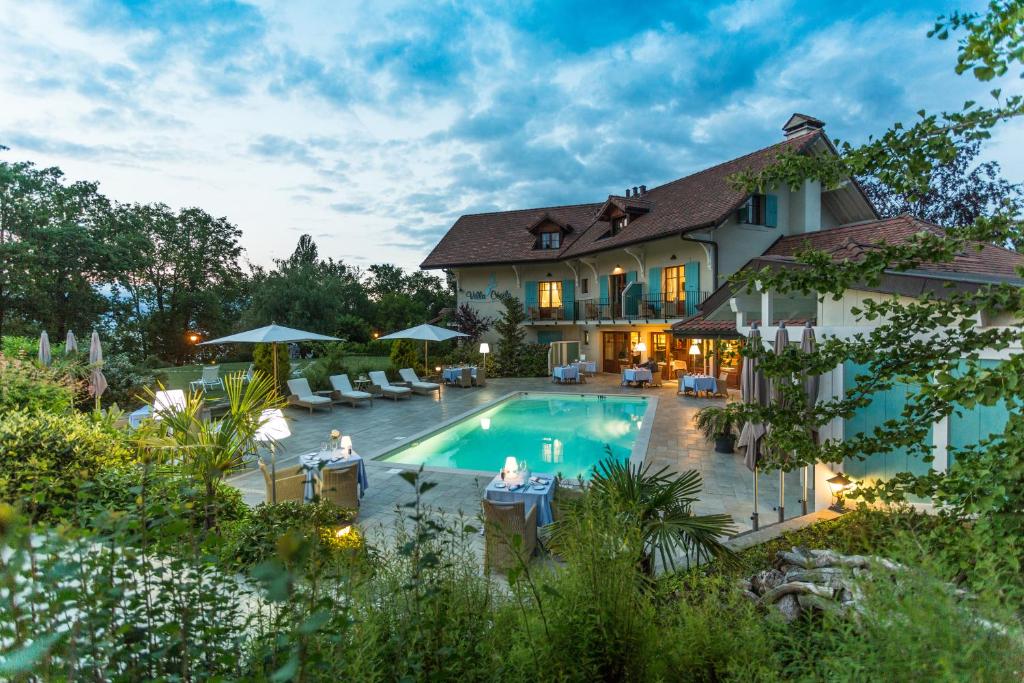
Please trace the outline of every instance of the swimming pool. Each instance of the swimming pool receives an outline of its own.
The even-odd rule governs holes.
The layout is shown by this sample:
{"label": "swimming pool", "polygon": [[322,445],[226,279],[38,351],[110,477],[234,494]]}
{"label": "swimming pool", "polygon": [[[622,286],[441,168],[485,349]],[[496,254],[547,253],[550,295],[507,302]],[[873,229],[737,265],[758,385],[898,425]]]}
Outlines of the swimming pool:
{"label": "swimming pool", "polygon": [[452,423],[377,458],[390,463],[491,473],[499,471],[509,455],[527,463],[531,471],[589,478],[594,465],[606,456],[605,446],[611,447],[612,455],[620,459],[643,458],[653,419],[653,407],[657,399],[650,397],[613,396],[524,392],[505,398],[486,408],[457,419]]}

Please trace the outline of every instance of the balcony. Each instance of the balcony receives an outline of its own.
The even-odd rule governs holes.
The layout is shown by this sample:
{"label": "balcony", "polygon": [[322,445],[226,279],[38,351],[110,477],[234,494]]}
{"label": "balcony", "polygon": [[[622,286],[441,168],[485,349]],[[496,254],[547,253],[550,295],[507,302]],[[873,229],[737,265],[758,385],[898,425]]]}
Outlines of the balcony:
{"label": "balcony", "polygon": [[557,307],[546,307],[530,306],[526,308],[527,319],[534,323],[556,322],[567,323],[609,321],[666,321],[683,319],[697,313],[699,305],[705,301],[712,292],[700,291],[686,292],[685,299],[669,299],[660,295],[627,296],[626,301],[598,298],[569,302]]}

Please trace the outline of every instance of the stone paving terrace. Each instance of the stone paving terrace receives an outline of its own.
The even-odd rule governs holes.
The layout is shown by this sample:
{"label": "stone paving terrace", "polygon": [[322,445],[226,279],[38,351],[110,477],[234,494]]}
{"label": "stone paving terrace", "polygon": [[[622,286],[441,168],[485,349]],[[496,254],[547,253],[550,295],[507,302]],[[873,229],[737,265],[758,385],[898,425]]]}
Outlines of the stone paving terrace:
{"label": "stone paving terrace", "polygon": [[[694,428],[693,417],[700,408],[712,404],[723,404],[725,400],[676,396],[676,383],[668,382],[662,387],[639,389],[620,386],[618,375],[599,374],[585,384],[560,386],[545,378],[517,379],[490,379],[484,388],[443,387],[440,396],[416,396],[396,402],[388,399],[375,399],[372,407],[337,405],[332,412],[317,411],[310,415],[305,409],[287,408],[293,434],[278,448],[277,467],[297,466],[298,455],[317,451],[333,428],[352,436],[355,449],[365,458],[369,483],[360,511],[359,524],[370,534],[393,527],[397,506],[412,501],[412,487],[399,476],[400,468],[372,459],[403,444],[406,440],[462,414],[484,406],[515,391],[623,394],[643,394],[660,398],[645,460],[657,468],[667,466],[676,472],[696,468],[703,476],[704,488],[695,513],[728,513],[733,517],[738,531],[749,530],[752,507],[752,474],[744,466],[742,456],[714,453],[713,446]],[[476,518],[488,477],[452,472],[425,472],[423,477],[438,484],[423,496],[425,504],[437,509]],[[759,477],[761,525],[767,525],[777,518],[773,508],[778,499],[778,472],[770,472]],[[254,468],[231,476],[228,481],[242,491],[246,501],[254,506],[265,499],[263,475]],[[786,509],[788,518],[799,513],[799,474],[793,471],[786,478]],[[495,474],[501,465],[501,454],[495,454]]]}

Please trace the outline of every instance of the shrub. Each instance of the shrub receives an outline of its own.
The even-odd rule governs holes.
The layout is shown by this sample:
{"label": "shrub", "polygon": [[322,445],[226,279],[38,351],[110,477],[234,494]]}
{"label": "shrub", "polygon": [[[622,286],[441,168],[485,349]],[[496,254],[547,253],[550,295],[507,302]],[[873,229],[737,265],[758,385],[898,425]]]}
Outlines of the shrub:
{"label": "shrub", "polygon": [[348,370],[346,363],[346,352],[344,344],[340,343],[319,344],[317,359],[307,365],[303,370],[303,374],[309,382],[313,390],[331,389],[329,379],[332,375],[346,374]]}
{"label": "shrub", "polygon": [[44,411],[59,413],[69,412],[74,402],[75,386],[73,378],[57,369],[43,368],[30,361],[9,358],[0,356],[0,413],[21,409],[29,412]]}
{"label": "shrub", "polygon": [[421,345],[417,342],[412,340],[397,340],[393,343],[389,357],[391,365],[395,370],[405,368],[412,368],[414,369],[422,367],[422,358],[419,354]]}
{"label": "shrub", "polygon": [[22,336],[14,336],[8,335],[1,338],[0,343],[2,346],[2,353],[9,358],[34,359],[38,353],[38,349],[39,339]]}
{"label": "shrub", "polygon": [[70,513],[69,508],[82,484],[96,476],[102,469],[132,462],[135,457],[123,434],[95,423],[84,415],[73,413],[62,415],[44,412],[10,411],[0,416],[0,500],[23,506],[33,519],[65,519]]}
{"label": "shrub", "polygon": [[295,536],[326,550],[328,554],[341,550],[350,550],[361,546],[360,536],[353,526],[349,533],[339,537],[335,534],[339,529],[352,525],[356,511],[341,508],[328,501],[321,500],[310,504],[295,501],[281,502],[274,504],[260,503],[251,513],[228,525],[226,533],[227,540],[220,554],[227,565],[237,568],[250,568],[277,557],[280,549],[279,542],[287,536]]}
{"label": "shrub", "polygon": [[[263,373],[269,377],[273,377],[273,352],[274,344],[255,344],[253,351],[253,362],[255,370]],[[276,378],[278,388],[284,392],[287,379],[291,376],[291,366],[287,344],[277,344],[277,366],[278,374]]]}
{"label": "shrub", "polygon": [[105,357],[102,371],[109,385],[102,396],[103,404],[115,404],[124,409],[131,409],[142,405],[146,400],[145,388],[154,386],[158,383],[165,383],[166,377],[161,373],[157,373],[146,367],[133,364],[128,354],[118,353]]}

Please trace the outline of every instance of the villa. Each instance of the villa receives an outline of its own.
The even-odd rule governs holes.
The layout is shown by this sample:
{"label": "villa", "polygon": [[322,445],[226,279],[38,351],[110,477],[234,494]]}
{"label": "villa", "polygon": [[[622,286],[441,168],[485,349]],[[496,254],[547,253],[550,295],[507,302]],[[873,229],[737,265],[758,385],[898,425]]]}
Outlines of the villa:
{"label": "villa", "polygon": [[[935,268],[889,274],[878,286],[848,291],[842,302],[764,292],[753,295],[731,291],[727,278],[744,267],[798,267],[792,256],[805,244],[833,254],[835,259],[852,259],[877,242],[897,243],[920,231],[942,229],[907,216],[882,220],[854,178],[830,189],[808,180],[798,188],[776,187],[763,194],[748,194],[734,187],[728,179],[739,170],[756,171],[773,162],[780,153],[836,154],[819,119],[795,113],[783,124],[783,141],[657,187],[636,186],[593,203],[460,216],[420,266],[449,271],[457,282],[457,300],[492,318],[500,313],[499,295],[508,292],[523,302],[528,316],[528,340],[540,343],[577,341],[581,356],[597,361],[600,371],[618,373],[622,364],[653,358],[669,380],[677,369],[704,370],[736,387],[739,370],[737,348],[757,321],[765,338],[772,339],[779,324],[788,324],[792,341],[799,341],[800,327],[810,321],[819,335],[850,335],[871,326],[851,312],[865,298],[882,295],[910,300],[927,292],[939,295],[1000,281],[1024,285],[1016,269],[1024,264],[1023,255],[990,244]],[[1005,423],[1005,411],[997,407],[972,409],[936,424],[932,431],[934,462],[930,465],[941,471],[948,466],[947,447],[974,443]],[[900,413],[909,388],[895,387],[852,418],[829,425],[822,437],[842,439],[844,434],[867,431]],[[858,479],[888,476],[897,471],[924,471],[930,466],[894,452],[847,464],[846,470]],[[856,369],[847,363],[823,378],[820,397],[839,396],[852,382]],[[828,487],[821,484],[834,470],[820,465],[815,475],[817,503],[827,505]],[[1009,324],[1006,320],[978,319],[978,326]],[[993,352],[986,358],[992,362],[1003,356]]]}

